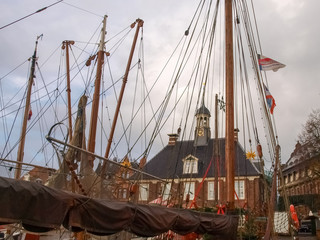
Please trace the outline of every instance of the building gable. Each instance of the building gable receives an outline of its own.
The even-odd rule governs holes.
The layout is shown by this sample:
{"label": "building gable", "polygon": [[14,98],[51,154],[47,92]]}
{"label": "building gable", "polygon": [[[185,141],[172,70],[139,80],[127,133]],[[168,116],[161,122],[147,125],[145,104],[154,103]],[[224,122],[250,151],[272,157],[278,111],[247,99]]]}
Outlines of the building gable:
{"label": "building gable", "polygon": [[[204,175],[213,157],[213,153],[214,139],[210,139],[208,146],[194,146],[193,140],[187,141],[177,141],[175,145],[168,145],[164,148],[145,165],[144,171],[152,175],[165,179],[188,178],[192,176],[194,178],[202,178]],[[235,176],[260,176],[260,173],[253,163],[246,159],[243,149],[239,143],[236,143],[235,152],[236,156],[235,171]],[[184,174],[183,171],[184,166],[183,161],[188,156],[192,156],[198,159],[198,172],[191,174]],[[225,139],[219,139],[220,156],[219,173],[219,177],[225,177]],[[207,177],[214,177],[214,171],[209,171]],[[215,164],[212,164],[212,168],[214,168]],[[150,177],[145,176],[145,180]]]}

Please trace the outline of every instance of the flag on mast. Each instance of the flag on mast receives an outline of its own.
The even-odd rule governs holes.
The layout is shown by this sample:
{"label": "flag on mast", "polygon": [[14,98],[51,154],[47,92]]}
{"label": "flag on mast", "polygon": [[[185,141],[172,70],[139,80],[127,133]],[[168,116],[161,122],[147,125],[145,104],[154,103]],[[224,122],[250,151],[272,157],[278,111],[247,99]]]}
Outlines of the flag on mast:
{"label": "flag on mast", "polygon": [[270,92],[266,86],[265,84],[264,87],[265,93],[267,104],[270,110],[270,113],[273,114],[274,107],[276,106],[275,101],[273,97]]}
{"label": "flag on mast", "polygon": [[28,119],[26,120],[30,120],[32,115],[32,111],[30,107],[28,115]]}
{"label": "flag on mast", "polygon": [[258,55],[258,59],[260,70],[268,71],[269,70],[273,70],[275,72],[279,70],[277,69],[283,68],[287,65],[285,65],[272,59],[259,54]]}

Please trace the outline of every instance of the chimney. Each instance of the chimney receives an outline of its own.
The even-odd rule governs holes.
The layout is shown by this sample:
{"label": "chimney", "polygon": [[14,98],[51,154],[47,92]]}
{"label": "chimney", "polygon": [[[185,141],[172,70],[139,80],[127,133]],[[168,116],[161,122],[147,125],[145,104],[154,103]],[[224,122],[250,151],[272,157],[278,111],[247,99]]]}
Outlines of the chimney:
{"label": "chimney", "polygon": [[174,133],[172,134],[168,134],[169,138],[169,140],[168,145],[173,146],[175,145],[177,140],[179,136],[179,135]]}

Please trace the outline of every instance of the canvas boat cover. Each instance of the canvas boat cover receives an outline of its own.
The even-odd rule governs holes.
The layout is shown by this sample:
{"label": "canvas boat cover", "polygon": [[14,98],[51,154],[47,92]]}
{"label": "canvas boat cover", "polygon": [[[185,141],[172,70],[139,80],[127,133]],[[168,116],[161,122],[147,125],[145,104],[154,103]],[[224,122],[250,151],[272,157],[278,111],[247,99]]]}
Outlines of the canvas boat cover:
{"label": "canvas boat cover", "polygon": [[128,202],[123,202],[95,199],[80,195],[66,192],[47,187],[41,184],[37,183],[0,177],[0,224],[21,223],[26,230],[36,232],[44,232],[60,228],[62,224],[66,229],[70,229],[75,232],[84,230],[95,235],[110,235],[124,230],[135,234],[139,236],[148,237],[155,236],[170,230],[176,233],[183,235],[193,232],[200,234],[208,233],[228,239],[235,239],[238,222],[238,216],[230,215],[219,215],[184,209],[168,208],[162,206],[158,206],[135,204]]}

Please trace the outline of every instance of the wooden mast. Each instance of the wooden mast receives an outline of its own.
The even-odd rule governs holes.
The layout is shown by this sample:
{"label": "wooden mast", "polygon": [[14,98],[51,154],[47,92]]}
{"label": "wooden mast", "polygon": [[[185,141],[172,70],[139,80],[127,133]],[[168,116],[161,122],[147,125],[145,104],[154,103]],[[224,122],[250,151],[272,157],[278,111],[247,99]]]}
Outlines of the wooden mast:
{"label": "wooden mast", "polygon": [[[113,121],[111,128],[107,147],[106,146],[105,158],[107,158],[108,159],[111,147],[113,137],[118,116],[125,88],[127,81],[130,68],[135,48],[140,28],[142,27],[144,22],[140,19],[137,19],[135,23],[130,26],[133,28],[137,22],[137,26],[136,30],[131,49],[125,72],[123,79],[123,81],[118,100]],[[106,161],[104,161],[102,167],[101,174],[102,178],[105,174],[106,170]]]}
{"label": "wooden mast", "polygon": [[69,142],[71,142],[72,138],[72,121],[71,102],[71,97],[70,78],[70,73],[69,54],[69,45],[72,44],[73,46],[74,42],[75,41],[63,41],[63,44],[62,49],[66,49],[66,69],[67,83],[67,87],[66,92],[67,90],[68,111],[68,124]]}
{"label": "wooden mast", "polygon": [[36,53],[37,55],[37,50],[38,40],[41,36],[37,36],[34,53],[32,57],[31,69],[28,82],[28,86],[27,91],[25,108],[23,120],[19,146],[18,151],[16,168],[15,175],[15,179],[19,179],[21,176],[21,168],[23,160],[24,154],[24,150],[26,133],[28,117],[30,109],[31,95],[32,86],[34,78],[35,68],[37,58]]}
{"label": "wooden mast", "polygon": [[225,21],[226,59],[226,137],[225,150],[226,172],[227,196],[227,202],[229,211],[235,209],[234,202],[234,192],[235,188],[234,184],[235,172],[235,166],[234,133],[234,97],[233,82],[234,80],[233,75],[234,71],[233,54],[233,28],[232,5],[232,0],[225,0]]}
{"label": "wooden mast", "polygon": [[[95,151],[95,146],[96,132],[98,115],[99,103],[100,88],[101,84],[102,66],[104,62],[104,57],[105,53],[104,49],[105,43],[106,25],[106,21],[107,17],[105,14],[103,21],[103,26],[101,32],[101,37],[99,46],[99,50],[97,54],[98,57],[97,62],[97,70],[96,74],[95,87],[92,104],[92,109],[91,113],[90,126],[88,142],[88,151],[94,153]],[[89,159],[89,163],[93,168],[93,163],[94,157],[93,159],[91,155]]]}
{"label": "wooden mast", "polygon": [[218,134],[218,96],[216,93],[215,98],[215,134],[214,153],[215,162],[214,167],[215,165],[214,172],[214,180],[215,178],[214,185],[214,195],[215,203],[218,204],[219,194],[219,189],[218,185],[219,178],[218,180],[219,170],[218,172],[220,159],[219,153],[219,149]]}
{"label": "wooden mast", "polygon": [[266,230],[264,237],[265,240],[271,240],[274,235],[274,214],[275,206],[277,191],[277,181],[278,169],[280,165],[279,163],[280,161],[280,145],[277,145],[275,151],[275,162],[274,171],[273,175],[271,192],[268,210],[268,218]]}

